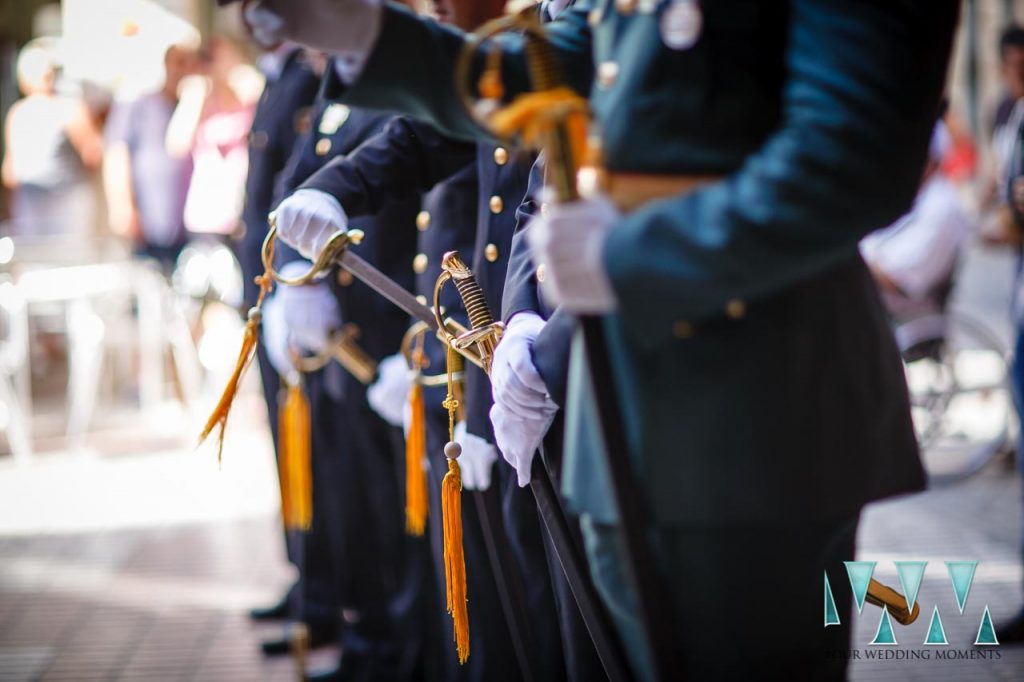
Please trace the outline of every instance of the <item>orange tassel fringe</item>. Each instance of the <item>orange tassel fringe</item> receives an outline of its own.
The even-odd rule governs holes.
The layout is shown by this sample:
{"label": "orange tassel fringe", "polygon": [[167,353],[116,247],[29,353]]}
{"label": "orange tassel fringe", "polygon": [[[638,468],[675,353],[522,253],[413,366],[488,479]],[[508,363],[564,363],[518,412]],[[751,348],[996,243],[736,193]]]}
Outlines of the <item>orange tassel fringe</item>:
{"label": "orange tassel fringe", "polygon": [[287,398],[279,410],[279,452],[282,495],[282,513],[286,530],[309,530],[312,518],[311,455],[310,439],[311,425],[309,405],[300,385],[296,384],[288,387]]}
{"label": "orange tassel fringe", "polygon": [[466,572],[464,559],[461,514],[461,491],[462,487],[460,467],[456,459],[448,459],[448,472],[443,479],[442,490],[442,508],[444,539],[444,556],[447,591],[447,609],[453,618],[454,628],[454,639],[460,664],[465,663],[469,656],[469,626],[467,601]]}
{"label": "orange tassel fringe", "polygon": [[267,272],[255,278],[256,283],[260,286],[260,292],[255,306],[249,310],[243,338],[243,342],[236,365],[222,395],[199,437],[200,446],[215,428],[219,427],[217,438],[218,463],[222,460],[224,437],[228,416],[243,375],[255,357],[259,334],[259,327],[262,316],[261,307],[266,296],[272,287],[272,279]]}
{"label": "orange tassel fringe", "polygon": [[412,413],[409,433],[406,439],[406,531],[411,535],[420,536],[424,534],[429,509],[426,473],[423,461],[426,455],[425,410],[422,385],[414,382],[408,395]]}
{"label": "orange tassel fringe", "polygon": [[461,471],[457,459],[461,453],[461,446],[454,441],[454,427],[457,413],[460,407],[460,401],[457,397],[453,375],[457,361],[455,352],[449,345],[447,353],[447,395],[443,405],[449,413],[449,440],[444,449],[448,464],[448,471],[442,482],[442,496],[443,552],[445,565],[447,608],[453,619],[455,644],[460,664],[464,664],[469,656],[470,649],[467,590],[461,512]]}

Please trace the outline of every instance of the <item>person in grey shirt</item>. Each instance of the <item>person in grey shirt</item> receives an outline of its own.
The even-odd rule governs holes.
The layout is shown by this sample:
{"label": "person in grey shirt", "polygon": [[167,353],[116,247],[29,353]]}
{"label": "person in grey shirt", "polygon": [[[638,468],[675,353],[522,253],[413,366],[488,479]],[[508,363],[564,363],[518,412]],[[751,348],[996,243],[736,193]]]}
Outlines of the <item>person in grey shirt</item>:
{"label": "person in grey shirt", "polygon": [[158,91],[144,95],[131,102],[115,105],[109,118],[105,132],[107,147],[104,165],[104,178],[111,230],[115,233],[133,240],[137,253],[157,259],[167,269],[171,268],[185,240],[183,218],[184,204],[191,173],[190,157],[179,158],[169,153],[165,141],[168,127],[178,102],[178,90],[182,79],[196,71],[198,64],[197,54],[187,46],[175,45],[168,48],[164,60],[166,76],[163,87]]}

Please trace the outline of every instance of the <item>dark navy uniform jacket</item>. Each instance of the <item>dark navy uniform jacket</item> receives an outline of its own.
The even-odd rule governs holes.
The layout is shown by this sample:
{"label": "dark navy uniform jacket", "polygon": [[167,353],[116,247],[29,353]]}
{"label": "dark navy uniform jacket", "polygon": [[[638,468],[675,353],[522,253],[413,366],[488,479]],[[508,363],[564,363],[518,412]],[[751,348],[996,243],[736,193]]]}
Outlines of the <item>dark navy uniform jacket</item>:
{"label": "dark navy uniform jacket", "polygon": [[[324,166],[351,155],[365,143],[380,134],[394,117],[383,112],[351,108],[321,97],[314,112],[312,132],[282,174],[282,194],[289,193],[301,185]],[[399,199],[383,203],[370,214],[351,215],[350,228],[364,231],[365,237],[361,244],[352,247],[359,255],[406,288],[412,288],[414,280],[409,264],[413,258],[416,229],[415,220],[420,201],[419,192],[412,192]],[[354,325],[359,346],[377,361],[396,352],[407,325],[407,316],[388,301],[343,270],[339,269],[332,276],[331,283],[339,302],[343,324]],[[277,259],[279,263],[302,257],[279,241]],[[334,75],[329,67],[324,80],[324,92],[328,91]],[[359,151],[359,158],[367,159],[374,152],[372,145],[369,150]]]}
{"label": "dark navy uniform jacket", "polygon": [[[658,525],[768,523],[846,518],[870,500],[922,488],[924,479],[917,453],[902,370],[876,291],[856,248],[861,236],[901,215],[913,200],[946,74],[958,2],[848,3],[837,0],[724,0],[698,4],[704,20],[694,40],[672,47],[662,38],[663,20],[673,2],[580,2],[545,27],[572,87],[589,98],[602,141],[603,162],[610,171],[657,174],[720,175],[722,179],[690,192],[650,202],[617,221],[605,243],[604,259],[619,305],[604,321],[633,460]],[[480,137],[453,88],[438,83],[437,74],[450,74],[465,42],[460,33],[388,3],[380,36],[345,101],[418,113],[456,134]],[[606,480],[595,471],[594,440],[569,435],[566,457],[567,491],[576,507],[607,523],[616,519]],[[510,97],[529,85],[522,37],[505,36],[503,66]],[[568,419],[594,437],[597,428],[585,381],[569,387]]]}
{"label": "dark navy uniform jacket", "polygon": [[268,80],[256,108],[249,137],[249,154],[245,201],[242,217],[246,231],[236,249],[244,277],[244,296],[246,308],[254,305],[258,290],[252,278],[263,273],[261,254],[262,244],[268,230],[267,217],[274,204],[275,190],[279,175],[285,167],[300,135],[309,125],[310,108],[320,85],[320,80],[305,59],[298,47],[285,58],[280,74],[276,80]]}
{"label": "dark navy uniform jacket", "polygon": [[530,172],[528,189],[523,201],[516,211],[516,230],[512,240],[503,296],[502,319],[507,323],[517,312],[533,312],[548,321],[534,342],[532,353],[533,362],[545,383],[550,397],[561,407],[565,407],[568,368],[571,342],[576,326],[576,317],[551,305],[544,295],[541,285],[545,275],[544,267],[534,263],[526,243],[524,230],[534,216],[547,208],[537,199],[539,191],[544,185],[542,156],[536,162]]}
{"label": "dark navy uniform jacket", "polygon": [[[533,156],[526,152],[482,143],[478,146],[476,168],[480,187],[476,226],[476,240],[472,255],[467,261],[472,263],[475,276],[485,295],[489,308],[496,319],[500,319],[505,278],[515,230],[517,209],[526,193]],[[490,382],[485,373],[474,365],[466,368],[465,398],[467,431],[493,443],[494,439],[489,414],[492,403]]]}
{"label": "dark navy uniform jacket", "polygon": [[[381,131],[348,155],[335,159],[304,182],[301,187],[323,191],[335,196],[350,217],[375,214],[395,201],[414,198],[446,179],[446,189],[425,197],[423,209],[416,217],[414,230],[418,230],[418,238],[403,227],[377,219],[373,228],[378,234],[377,238],[389,248],[407,250],[416,244],[417,254],[407,259],[401,268],[407,277],[415,275],[415,291],[432,301],[434,283],[440,272],[441,257],[447,250],[459,250],[470,258],[475,231],[476,191],[475,143],[455,141],[440,134],[432,126],[416,119],[401,117],[390,120]],[[444,373],[445,355],[442,345],[433,338],[427,340],[428,374]],[[459,318],[463,307],[455,288],[447,286],[441,303],[449,313]],[[395,306],[376,294],[385,305]]]}

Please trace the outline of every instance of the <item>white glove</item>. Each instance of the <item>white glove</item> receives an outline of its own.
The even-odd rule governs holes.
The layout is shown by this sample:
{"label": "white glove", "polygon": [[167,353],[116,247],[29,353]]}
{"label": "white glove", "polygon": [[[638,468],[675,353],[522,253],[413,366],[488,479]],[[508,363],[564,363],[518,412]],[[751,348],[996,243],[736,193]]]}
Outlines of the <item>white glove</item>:
{"label": "white glove", "polygon": [[471,490],[488,490],[491,485],[493,464],[499,458],[495,447],[482,438],[467,432],[465,421],[460,421],[455,426],[454,433],[455,439],[462,447],[462,452],[458,459],[461,471],[461,477],[464,488]]}
{"label": "white glove", "polygon": [[494,430],[496,443],[505,460],[516,470],[519,487],[525,487],[530,482],[532,460],[555,416],[557,409],[544,409],[536,411],[532,416],[525,418],[512,413],[502,405],[496,404],[491,408],[490,416]]}
{"label": "white glove", "polygon": [[368,387],[367,398],[370,405],[384,420],[394,426],[403,426],[407,432],[406,421],[404,414],[409,403],[410,379],[410,372],[405,357],[399,352],[384,359],[378,365],[378,379]]}
{"label": "white glove", "polygon": [[270,363],[280,375],[287,377],[296,372],[290,357],[290,347],[288,326],[285,320],[285,313],[284,308],[277,296],[272,296],[263,304],[262,327],[262,342]]}
{"label": "white glove", "polygon": [[530,418],[540,410],[557,410],[557,406],[550,399],[544,382],[533,363],[531,349],[538,335],[547,322],[534,312],[523,311],[515,314],[511,319],[494,353],[490,377],[494,402],[513,414],[525,418]]}
{"label": "white glove", "polygon": [[244,17],[254,36],[264,45],[276,44],[289,39],[314,49],[330,53],[341,53],[357,55],[365,58],[373,48],[380,30],[382,0],[253,0],[245,7]]}
{"label": "white glove", "polygon": [[334,232],[346,229],[348,224],[347,216],[337,199],[328,193],[312,189],[299,189],[280,203],[275,212],[275,221],[278,236],[287,244],[296,249],[303,257],[314,260]]}
{"label": "white glove", "polygon": [[[304,286],[281,286],[277,288],[274,298],[279,300],[290,337],[290,341],[301,350],[317,353],[325,348],[331,331],[341,327],[341,317],[338,302],[326,282],[321,280]],[[294,261],[285,265],[280,272],[286,278],[294,278],[309,270],[310,264],[303,261]]]}
{"label": "white glove", "polygon": [[613,311],[617,305],[615,294],[603,264],[603,245],[608,232],[619,217],[618,211],[605,196],[598,196],[565,204],[551,204],[546,214],[537,215],[527,228],[526,239],[535,262],[546,266],[548,275],[542,285],[546,295],[572,312],[599,314]]}

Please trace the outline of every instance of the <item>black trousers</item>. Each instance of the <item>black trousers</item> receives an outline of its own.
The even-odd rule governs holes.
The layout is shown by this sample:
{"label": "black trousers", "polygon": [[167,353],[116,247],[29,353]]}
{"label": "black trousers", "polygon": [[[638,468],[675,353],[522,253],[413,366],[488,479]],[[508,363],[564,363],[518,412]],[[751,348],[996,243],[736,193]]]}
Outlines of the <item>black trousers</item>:
{"label": "black trousers", "polygon": [[[845,680],[847,661],[841,654],[850,647],[851,593],[843,561],[853,560],[859,514],[839,521],[771,526],[676,527],[659,530],[654,543],[668,581],[674,619],[674,633],[688,679],[701,680],[766,679]],[[623,551],[619,526],[598,523],[586,515],[582,520],[591,570],[601,596],[609,608],[639,679],[653,680],[648,651],[635,615],[635,600],[623,570]],[[842,625],[823,627],[823,575],[827,571]]]}
{"label": "black trousers", "polygon": [[326,596],[337,600],[345,615],[341,638],[343,656],[364,659],[358,666],[374,679],[405,679],[419,663],[422,604],[418,598],[425,590],[418,584],[425,579],[427,560],[425,544],[408,541],[404,532],[403,505],[399,492],[395,433],[366,404],[362,389],[349,376],[343,376],[344,395],[338,395],[326,373],[343,371],[333,364],[307,378],[313,428],[314,519],[310,535],[325,538],[306,553],[306,575],[312,579],[306,592],[317,609],[325,571],[330,581]]}
{"label": "black trousers", "polygon": [[[448,415],[437,407],[440,403],[437,391],[429,390],[425,392],[427,445],[430,467],[428,478],[430,516],[428,526],[439,595],[439,606],[436,610],[438,629],[441,633],[441,678],[446,682],[465,680],[484,682],[517,682],[522,679],[502,609],[493,570],[486,549],[481,522],[478,494],[467,490],[462,491],[462,515],[467,583],[467,593],[470,636],[470,655],[465,665],[459,665],[455,649],[452,619],[445,611],[446,589],[443,554],[443,533],[441,521],[441,498],[442,480],[447,471],[447,463],[442,450],[448,439]],[[482,495],[494,496],[490,507],[498,511],[493,520],[500,525],[500,492],[493,486]]]}

